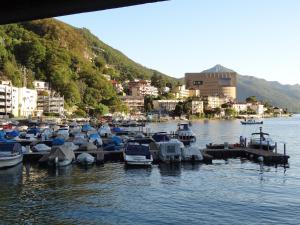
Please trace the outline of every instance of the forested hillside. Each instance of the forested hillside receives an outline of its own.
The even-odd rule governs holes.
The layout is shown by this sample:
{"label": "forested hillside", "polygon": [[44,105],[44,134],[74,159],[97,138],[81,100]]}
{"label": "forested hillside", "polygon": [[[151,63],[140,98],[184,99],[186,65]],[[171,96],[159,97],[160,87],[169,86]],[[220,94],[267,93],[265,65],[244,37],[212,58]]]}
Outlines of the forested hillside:
{"label": "forested hillside", "polygon": [[47,19],[28,22],[0,26],[0,78],[12,80],[13,84],[17,86],[23,85],[23,76],[26,75],[28,87],[32,87],[32,81],[36,79],[50,82],[51,87],[65,97],[66,103],[70,106],[77,105],[83,109],[90,107],[102,109],[108,106],[111,111],[123,111],[123,106],[116,94],[110,82],[105,79],[103,74],[109,75],[114,79],[121,81],[128,79],[141,78],[145,78],[149,79],[154,74],[161,77],[168,82],[176,82],[176,79],[168,77],[156,71],[149,69],[138,64],[128,58],[123,54],[107,45],[93,35],[86,29],[75,28],[55,19]]}
{"label": "forested hillside", "polygon": [[238,75],[237,81],[237,85],[238,99],[241,101],[245,100],[246,97],[251,96],[257,96],[261,100],[271,103],[273,105],[285,108],[292,112],[300,112],[300,85],[283,85],[278,82],[274,81],[269,81],[251,76],[246,76]]}

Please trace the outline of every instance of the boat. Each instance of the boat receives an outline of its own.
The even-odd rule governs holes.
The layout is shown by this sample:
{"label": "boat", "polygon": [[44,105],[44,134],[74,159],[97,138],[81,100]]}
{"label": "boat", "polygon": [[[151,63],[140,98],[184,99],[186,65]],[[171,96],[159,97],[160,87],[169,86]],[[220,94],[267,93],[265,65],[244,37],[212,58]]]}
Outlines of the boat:
{"label": "boat", "polygon": [[165,132],[156,132],[158,133],[154,133],[152,136],[153,139],[157,142],[163,142],[170,141],[170,139],[169,135]]}
{"label": "boat", "polygon": [[40,143],[32,147],[32,151],[35,152],[47,152],[49,151],[50,153],[51,147],[47,146],[46,144]]}
{"label": "boat", "polygon": [[13,142],[1,142],[0,145],[0,169],[14,166],[22,162],[23,158],[22,147],[19,143]]}
{"label": "boat", "polygon": [[257,149],[262,149],[271,151],[275,149],[276,145],[276,143],[271,139],[269,134],[267,133],[262,132],[262,127],[260,127],[260,132],[256,133],[252,133],[249,145],[249,147]]}
{"label": "boat", "polygon": [[94,163],[95,161],[95,156],[94,158],[91,154],[87,153],[82,153],[78,155],[77,158],[77,162],[83,165],[90,165]]}
{"label": "boat", "polygon": [[160,142],[159,145],[159,157],[160,161],[168,163],[176,163],[181,162],[182,156],[182,150],[180,149],[184,148],[184,144],[180,141],[176,139],[171,139],[170,141],[164,142]]}
{"label": "boat", "polygon": [[66,166],[71,164],[74,159],[75,161],[75,155],[73,151],[66,146],[61,145],[61,146],[53,146],[48,156],[48,160],[47,158],[48,164],[49,166],[62,167]]}
{"label": "boat", "polygon": [[247,119],[249,120],[240,121],[242,125],[252,125],[259,124],[263,124],[263,121],[257,121],[253,119]]}
{"label": "boat", "polygon": [[188,145],[196,141],[196,136],[190,128],[189,124],[187,123],[180,123],[179,122],[177,131],[175,133],[177,137],[177,139],[183,143],[184,145]]}
{"label": "boat", "polygon": [[181,155],[182,153],[182,161],[195,162],[199,162],[203,160],[203,156],[199,148],[195,146],[187,146],[181,149],[182,150]]}
{"label": "boat", "polygon": [[209,149],[232,149],[235,147],[231,144],[228,144],[228,142],[224,142],[224,144],[214,144],[212,143],[206,144],[206,148]]}
{"label": "boat", "polygon": [[124,160],[127,165],[133,165],[137,166],[141,165],[145,166],[149,166],[152,164],[153,160],[150,150],[149,142],[144,138],[139,138],[137,139],[133,139],[128,141],[125,148],[124,155]]}
{"label": "boat", "polygon": [[98,130],[99,135],[102,137],[108,137],[112,136],[111,130],[108,124],[105,124],[101,126]]}

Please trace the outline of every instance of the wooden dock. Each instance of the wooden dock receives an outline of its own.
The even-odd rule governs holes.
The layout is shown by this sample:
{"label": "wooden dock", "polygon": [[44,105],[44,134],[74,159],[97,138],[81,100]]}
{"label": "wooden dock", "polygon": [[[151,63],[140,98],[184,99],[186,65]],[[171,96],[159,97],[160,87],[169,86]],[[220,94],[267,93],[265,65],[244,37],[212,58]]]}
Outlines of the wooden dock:
{"label": "wooden dock", "polygon": [[212,156],[212,159],[218,159],[239,158],[246,158],[252,161],[258,162],[262,162],[266,164],[284,164],[288,163],[289,156],[285,154],[281,154],[276,152],[268,151],[261,149],[256,149],[246,147],[246,148],[221,149],[204,149],[203,152],[204,153],[208,155]]}
{"label": "wooden dock", "polygon": [[[93,151],[74,151],[74,153],[76,157],[80,154],[85,152],[90,154],[96,158],[96,163],[103,163],[109,161],[124,161],[123,155],[123,151],[109,151],[95,150]],[[49,154],[49,152],[32,152],[28,153],[24,153],[23,158],[24,161],[27,162],[32,162],[36,163],[44,156]]]}
{"label": "wooden dock", "polygon": [[[217,159],[240,158],[246,158],[251,161],[258,162],[262,162],[266,164],[284,164],[288,163],[289,156],[285,154],[281,154],[276,152],[268,151],[260,149],[247,148],[243,148],[239,147],[240,148],[226,149],[205,149],[201,150],[203,157],[203,163],[212,163],[213,160]],[[88,153],[95,157],[97,163],[102,163],[110,161],[119,161],[123,162],[124,160],[123,154],[123,150],[117,151],[104,151],[99,149],[92,151],[74,151],[76,158],[80,154],[84,152]],[[45,155],[50,153],[47,152],[31,152],[24,154],[23,160],[29,162],[37,162]],[[154,163],[158,163],[159,159],[158,155],[158,151],[150,151],[153,157]]]}

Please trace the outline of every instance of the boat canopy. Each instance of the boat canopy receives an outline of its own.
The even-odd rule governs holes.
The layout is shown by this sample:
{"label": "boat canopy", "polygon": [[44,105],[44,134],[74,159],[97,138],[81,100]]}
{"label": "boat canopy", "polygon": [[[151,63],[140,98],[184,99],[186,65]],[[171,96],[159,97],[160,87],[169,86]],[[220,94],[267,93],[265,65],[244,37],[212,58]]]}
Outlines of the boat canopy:
{"label": "boat canopy", "polygon": [[129,155],[143,155],[145,156],[150,155],[149,146],[140,144],[136,144],[130,143],[132,144],[127,145],[127,147],[125,151],[126,154]]}
{"label": "boat canopy", "polygon": [[91,124],[86,124],[82,125],[82,132],[85,132],[93,130],[93,128],[89,125]]}
{"label": "boat canopy", "polygon": [[0,144],[0,152],[10,152],[14,153],[14,152],[18,153],[22,153],[22,147],[20,143],[12,142],[3,142],[1,143]]}
{"label": "boat canopy", "polygon": [[48,157],[49,160],[53,160],[57,157],[59,161],[66,160],[70,160],[71,162],[74,158],[75,160],[75,155],[73,151],[71,150],[66,146],[55,146],[54,148],[53,146]]}
{"label": "boat canopy", "polygon": [[158,132],[160,133],[155,133],[152,137],[156,142],[169,141],[170,139],[170,137],[168,136],[166,132]]}

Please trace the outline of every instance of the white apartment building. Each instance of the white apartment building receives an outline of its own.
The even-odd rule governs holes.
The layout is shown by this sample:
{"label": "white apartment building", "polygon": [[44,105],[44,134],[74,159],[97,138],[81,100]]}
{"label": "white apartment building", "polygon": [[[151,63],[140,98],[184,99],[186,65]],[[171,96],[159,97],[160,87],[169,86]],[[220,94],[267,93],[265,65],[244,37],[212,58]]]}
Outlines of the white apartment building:
{"label": "white apartment building", "polygon": [[174,110],[175,110],[176,105],[181,101],[179,100],[153,100],[153,109],[157,111],[164,112],[170,112]]}
{"label": "white apartment building", "polygon": [[64,114],[64,97],[54,96],[44,96],[38,95],[37,100],[37,110],[48,113],[55,113],[60,115]]}
{"label": "white apartment building", "polygon": [[245,111],[247,111],[248,107],[248,104],[246,103],[234,103],[233,105],[232,103],[232,108],[238,113]]}
{"label": "white apartment building", "polygon": [[33,81],[34,88],[38,91],[45,91],[49,90],[49,83],[47,82],[35,80],[36,81]]}
{"label": "white apartment building", "polygon": [[205,96],[203,97],[202,97],[204,104],[204,108],[207,109],[213,109],[221,107],[221,105],[227,102],[227,99],[225,98],[221,98],[218,96]]}
{"label": "white apartment building", "polygon": [[136,81],[130,82],[128,84],[131,91],[131,95],[134,96],[144,96],[148,95],[156,97],[158,96],[158,90],[156,87],[152,86],[151,85],[151,81],[147,80],[140,80]]}
{"label": "white apartment building", "polygon": [[9,85],[4,84],[0,84],[0,115],[6,115],[11,113],[12,109],[11,95],[12,93],[11,86]]}
{"label": "white apartment building", "polygon": [[250,104],[249,107],[251,110],[256,111],[254,112],[258,115],[263,115],[264,113],[264,105],[262,104]]}
{"label": "white apartment building", "polygon": [[174,94],[177,99],[181,99],[188,98],[190,96],[190,92],[188,89],[187,90],[185,85],[180,85],[176,87],[175,87],[173,91]]}
{"label": "white apartment building", "polygon": [[21,87],[23,88],[18,88],[18,116],[26,117],[34,115],[34,111],[36,110],[37,104],[37,91],[32,89],[29,89],[25,87]]}

